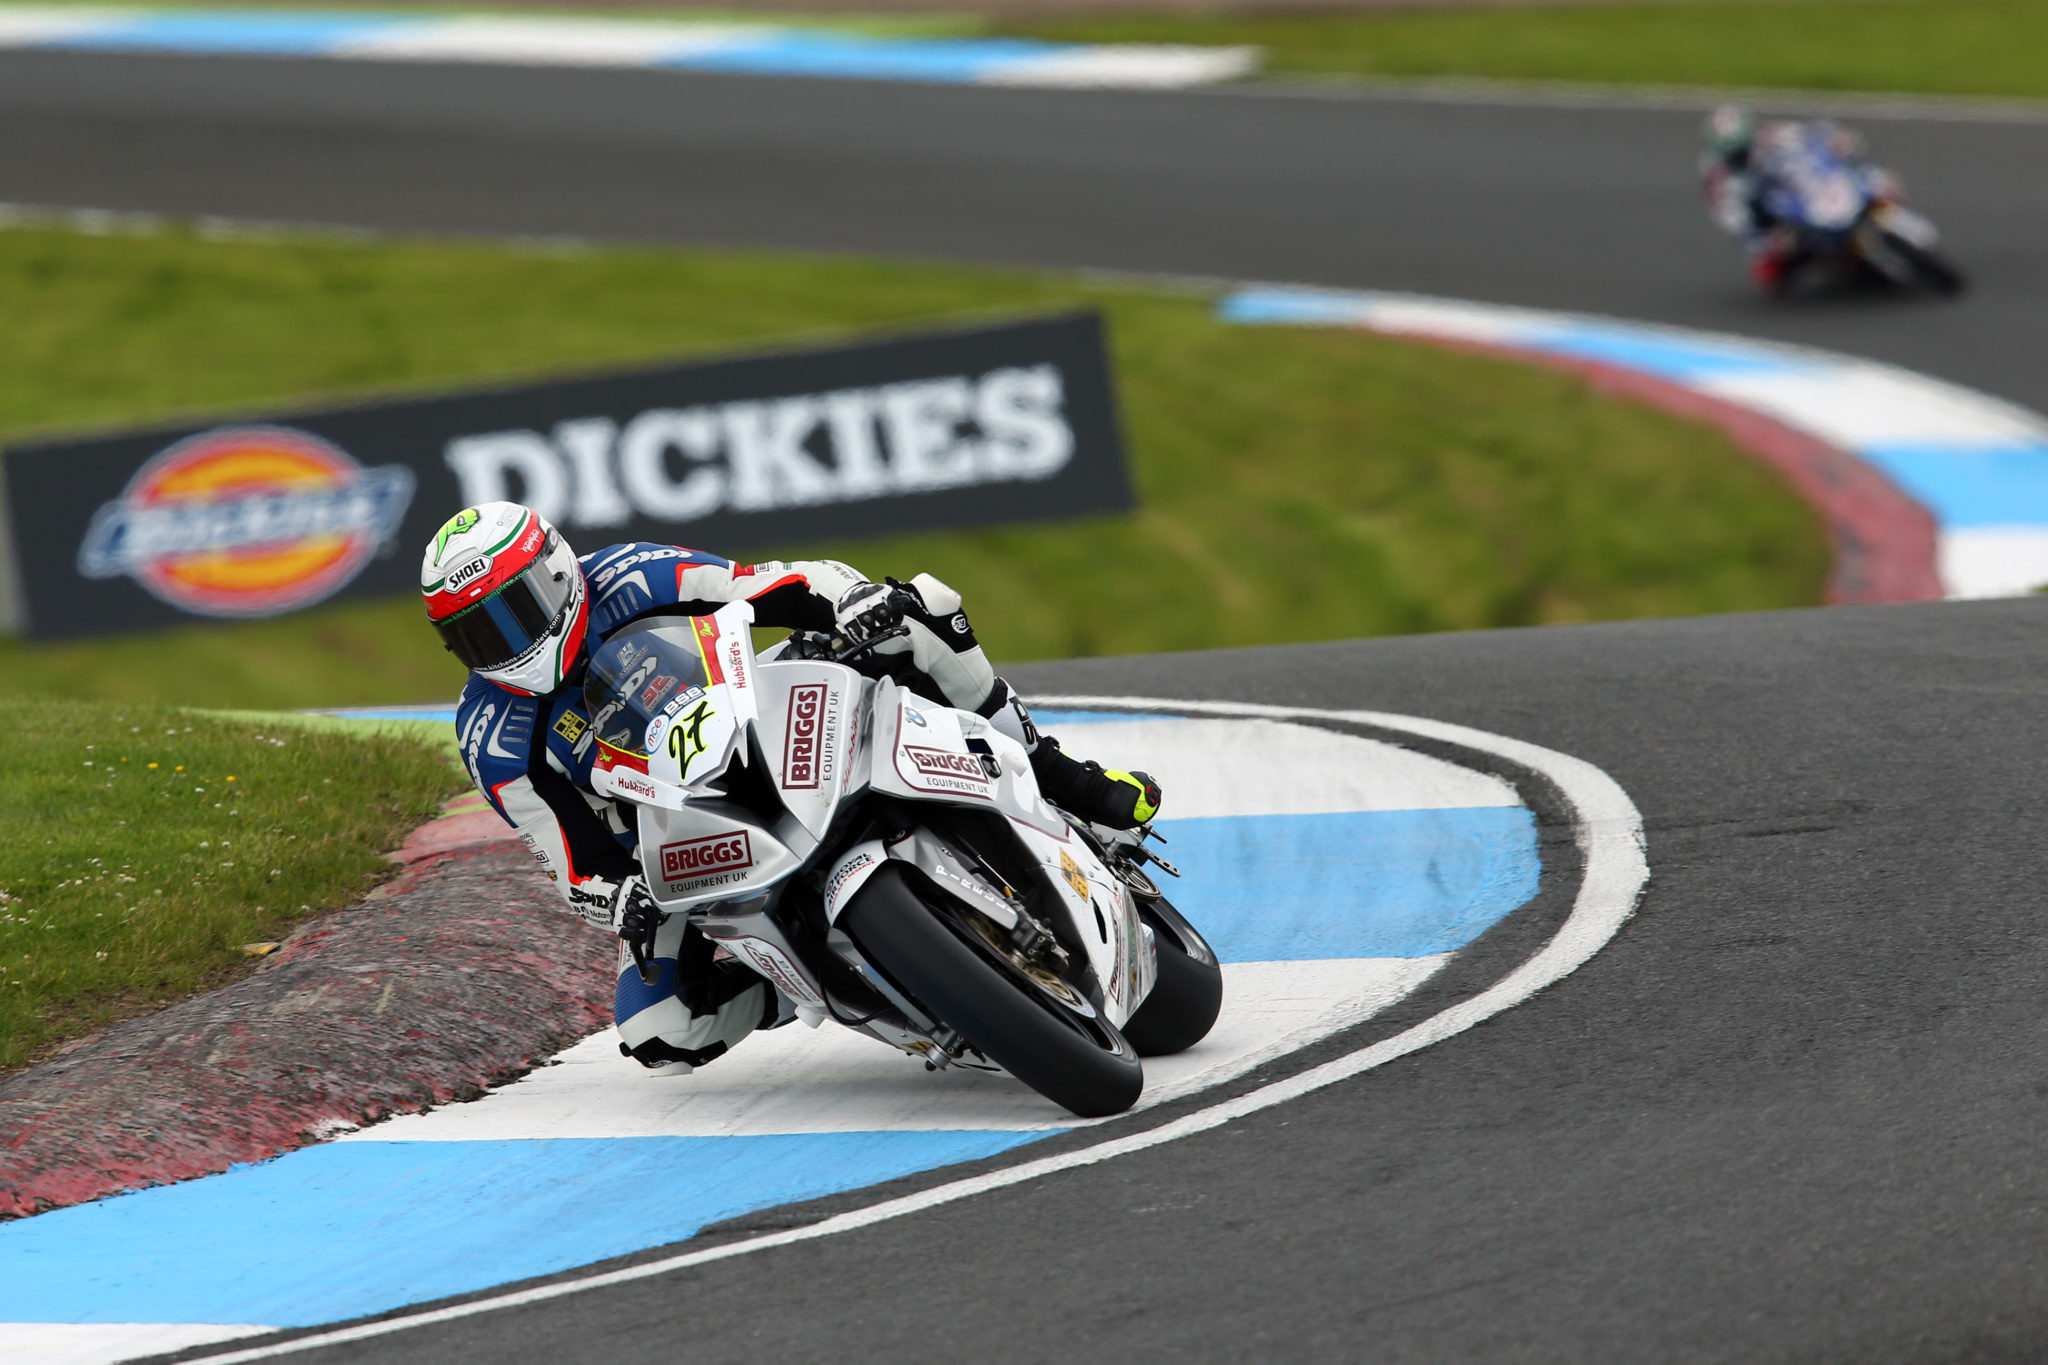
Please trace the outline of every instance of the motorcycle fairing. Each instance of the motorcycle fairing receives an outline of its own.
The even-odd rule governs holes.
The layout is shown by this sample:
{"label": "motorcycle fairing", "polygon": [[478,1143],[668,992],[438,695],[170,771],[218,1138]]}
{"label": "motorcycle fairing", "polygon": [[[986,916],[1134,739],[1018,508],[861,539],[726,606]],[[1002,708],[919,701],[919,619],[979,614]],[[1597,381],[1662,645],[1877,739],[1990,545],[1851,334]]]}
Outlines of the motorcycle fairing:
{"label": "motorcycle fairing", "polygon": [[786,807],[815,840],[824,836],[843,797],[855,784],[853,757],[854,717],[864,694],[865,679],[846,666],[814,661],[757,663],[759,735],[774,783]]}
{"label": "motorcycle fairing", "polygon": [[[793,817],[785,816],[771,825],[735,802],[698,796],[676,807],[643,804],[639,819],[641,864],[649,891],[661,909],[673,912],[693,906],[763,894],[798,868],[815,844]],[[802,849],[790,847],[790,838],[801,840]]]}
{"label": "motorcycle fairing", "polygon": [[911,800],[994,806],[1014,821],[1064,841],[1068,829],[1066,819],[1042,799],[1025,748],[976,714],[929,702],[886,679],[877,682],[869,712],[873,733],[867,747],[871,769],[867,777],[874,790]]}
{"label": "motorcycle fairing", "polygon": [[[1025,748],[975,714],[924,700],[888,679],[872,681],[844,666],[811,660],[755,659],[750,652],[752,608],[739,602],[691,623],[705,669],[700,693],[646,721],[645,752],[613,751],[592,773],[593,789],[640,805],[640,856],[650,891],[666,912],[697,908],[705,933],[795,1001],[812,1020],[830,1013],[821,984],[767,912],[769,894],[814,856],[840,805],[870,789],[905,800],[986,809],[1002,814],[1040,867],[1072,932],[1061,939],[1081,947],[1101,994],[1094,1007],[1115,1026],[1128,1021],[1156,982],[1156,946],[1127,887],[1040,794]],[[922,826],[901,838],[860,842],[837,857],[822,886],[832,948],[903,1012],[903,1019],[875,1018],[856,1027],[885,1042],[931,1058],[933,1043],[899,1028],[929,1029],[933,1023],[861,959],[836,922],[872,873],[890,859],[914,865],[928,883],[1005,930],[1017,929],[1024,911],[978,874],[973,859]],[[784,807],[771,818],[726,797],[718,782],[736,764],[757,764]]]}

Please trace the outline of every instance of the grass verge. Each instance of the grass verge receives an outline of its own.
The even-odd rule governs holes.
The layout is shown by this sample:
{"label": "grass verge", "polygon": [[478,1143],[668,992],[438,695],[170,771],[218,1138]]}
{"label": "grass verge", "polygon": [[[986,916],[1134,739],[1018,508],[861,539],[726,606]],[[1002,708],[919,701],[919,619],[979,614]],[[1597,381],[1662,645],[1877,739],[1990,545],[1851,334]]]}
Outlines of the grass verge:
{"label": "grass verge", "polygon": [[1393,77],[1463,77],[2048,98],[2048,0],[1707,0],[1667,3],[1542,5],[1259,15],[1096,15],[1006,22],[1002,32],[1067,41],[1255,44],[1264,49],[1269,73]]}
{"label": "grass verge", "polygon": [[0,1071],[22,1065],[50,1046],[232,978],[252,962],[241,945],[280,938],[298,921],[350,902],[389,869],[380,856],[464,783],[440,749],[411,738],[212,716],[158,706],[0,696],[0,716],[9,776],[0,793],[0,942]]}
{"label": "grass verge", "polygon": [[[1038,526],[819,543],[705,547],[756,556],[837,554],[878,576],[930,570],[963,591],[993,657],[1008,660],[1262,644],[1395,633],[1794,606],[1819,602],[1829,559],[1818,520],[1787,488],[1713,431],[1595,395],[1575,378],[1354,333],[1221,325],[1207,300],[1029,272],[737,252],[630,250],[553,251],[486,244],[332,238],[210,239],[179,228],[109,236],[19,224],[0,243],[0,436],[539,373],[1079,304],[1107,313],[1141,510],[1127,516]],[[188,627],[146,636],[49,646],[0,643],[0,693],[167,700],[214,707],[275,708],[449,698],[462,680],[409,601],[346,604],[263,624]]]}

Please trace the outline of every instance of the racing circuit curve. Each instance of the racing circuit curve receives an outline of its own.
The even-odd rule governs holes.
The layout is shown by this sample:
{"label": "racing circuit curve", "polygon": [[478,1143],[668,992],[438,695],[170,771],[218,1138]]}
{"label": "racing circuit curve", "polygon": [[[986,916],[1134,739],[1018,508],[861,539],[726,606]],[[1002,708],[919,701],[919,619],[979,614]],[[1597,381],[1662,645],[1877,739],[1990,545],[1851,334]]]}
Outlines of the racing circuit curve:
{"label": "racing circuit curve", "polygon": [[[0,1326],[0,1343],[78,1361],[123,1355],[388,1310],[679,1241],[713,1220],[1033,1146],[1023,1161],[795,1232],[551,1286],[228,1354],[239,1361],[397,1332],[850,1229],[1205,1131],[1426,1047],[1517,1003],[1584,963],[1627,918],[1645,878],[1639,819],[1622,791],[1590,765],[1516,741],[1414,718],[1228,705],[1078,697],[1074,703],[1146,710],[1039,712],[1045,721],[1146,765],[1179,793],[1180,814],[1161,826],[1189,867],[1176,899],[1210,928],[1229,980],[1225,1016],[1203,1048],[1151,1062],[1144,1110],[1202,1097],[1204,1106],[1168,1122],[1029,1160],[1047,1138],[1088,1129],[1015,1085],[955,1071],[932,1077],[848,1033],[793,1030],[759,1039],[724,1066],[680,1085],[655,1083],[620,1064],[608,1029],[486,1100],[380,1124],[266,1164],[0,1227],[0,1255],[14,1264],[0,1311],[47,1313],[49,1321]],[[1212,1104],[1207,1093],[1328,1037],[1346,1036],[1438,977],[1484,979],[1493,984],[1440,989],[1435,1011],[1330,1063]],[[683,1169],[695,1178],[631,1216],[585,1192],[604,1183],[656,1184]],[[1464,950],[1513,915],[1533,955],[1472,969]],[[1539,896],[1535,810],[1552,829],[1548,890]],[[1563,912],[1554,934],[1525,926]]]}
{"label": "racing circuit curve", "polygon": [[[2028,1358],[2043,1340],[2036,1200],[2045,943],[2032,892],[2048,869],[2030,826],[2044,737],[2040,603],[2016,601],[1777,614],[1053,665],[1015,671],[1036,690],[1420,714],[1573,753],[1612,775],[1644,811],[1653,880],[1635,920],[1586,968],[1512,1012],[1415,1056],[1179,1141],[847,1232],[308,1355],[307,1359],[536,1360],[568,1353],[673,1351],[679,1322],[701,1358],[767,1352],[881,1360],[923,1351],[1018,1362],[1084,1342],[1132,1358],[1444,1359],[1892,1360]],[[2026,122],[1865,120],[1983,285],[1957,306],[1863,299],[1785,311],[1751,301],[1691,201],[1691,113],[1251,95],[1061,95],[652,76],[393,70],[45,54],[0,58],[0,171],[11,199],[432,229],[748,241],[1412,289],[1769,335],[1906,364],[2040,409],[2047,188],[2036,175],[2048,127]],[[842,1196],[710,1230],[709,1245],[850,1207]],[[1347,1050],[1332,1040],[1298,1054],[1311,1067]]]}

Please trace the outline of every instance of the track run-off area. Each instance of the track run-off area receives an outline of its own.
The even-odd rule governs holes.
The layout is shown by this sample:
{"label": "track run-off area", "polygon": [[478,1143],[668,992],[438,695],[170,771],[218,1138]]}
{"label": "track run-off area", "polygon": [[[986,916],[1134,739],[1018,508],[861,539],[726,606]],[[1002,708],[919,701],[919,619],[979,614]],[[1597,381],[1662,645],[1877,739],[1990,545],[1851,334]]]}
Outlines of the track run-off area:
{"label": "track run-off area", "polygon": [[[1209,931],[1227,972],[1226,1011],[1208,1040],[1188,1053],[1147,1063],[1148,1087],[1134,1119],[1081,1124],[1005,1078],[955,1071],[935,1075],[851,1032],[784,1028],[685,1078],[649,1077],[619,1057],[608,1030],[485,1099],[395,1119],[271,1161],[1,1225],[0,1340],[13,1360],[114,1360],[216,1340],[375,1315],[682,1242],[712,1222],[1012,1152],[1028,1159],[795,1234],[813,1237],[1198,1133],[1435,1043],[1523,1000],[1589,959],[1630,914],[1646,877],[1640,820],[1622,790],[1590,765],[1528,744],[1416,718],[1208,703],[1172,713],[1041,712],[1076,745],[1144,765],[1175,791],[1175,813],[1158,826],[1186,867],[1176,902]],[[1336,1061],[1246,1090],[1242,1079],[1328,1037],[1349,1035],[1441,973],[1465,947],[1518,912],[1560,921],[1524,938],[1528,956],[1496,965],[1499,979]],[[1556,867],[1543,896],[1538,811],[1547,815]],[[413,1324],[405,1317],[340,1332],[339,1341],[389,1334]],[[330,1340],[321,1335],[224,1357],[249,1360]],[[427,1315],[434,1322],[498,1307],[489,1299]],[[1064,1134],[1086,1139],[1031,1161],[1037,1145]],[[625,1205],[604,1195],[615,1187],[663,1192]],[[660,1273],[662,1262],[599,1277],[598,1284]],[[584,1288],[575,1277],[518,1302]],[[1221,1103],[1188,1104],[1221,1087],[1237,1092]],[[1131,698],[1081,698],[1087,705],[1133,707]],[[1145,1112],[1164,1107],[1179,1117],[1148,1125]]]}
{"label": "track run-off area", "polygon": [[[2038,1057],[2048,1043],[2048,936],[2037,910],[2047,652],[2037,600],[1881,607],[1102,660],[1012,670],[1037,693],[1372,713],[1343,742],[1399,747],[1518,785],[1515,805],[1534,810],[1538,890],[1462,944],[1417,955],[1234,958],[1233,991],[1268,961],[1303,998],[1263,997],[1294,1046],[1283,1058],[1234,1047],[1212,1075],[1111,1126],[936,1130],[1007,1143],[948,1169],[866,1168],[853,1179],[674,1209],[689,1168],[582,1190],[597,1236],[548,1263],[491,1261],[524,1228],[409,1298],[330,1304],[332,1320],[473,1290],[476,1306],[303,1347],[308,1361],[820,1355],[849,1359],[1934,1361],[2035,1359],[2047,1337]],[[1595,314],[1824,348],[2048,409],[2048,124],[1870,109],[1852,118],[1944,229],[1979,288],[1957,304],[1878,297],[1786,308],[1751,298],[1692,185],[1697,109],[1246,92],[1153,95],[89,54],[0,54],[0,182],[7,200],[415,230],[701,240],[1300,282]],[[1556,798],[1473,758],[1453,726],[1572,757],[1616,782],[1642,816],[1650,880],[1589,962],[1570,946],[1586,852]],[[389,1146],[585,1140],[545,1125],[582,1104],[574,1059],[477,1103],[399,1122],[422,1134]],[[380,1129],[214,1180],[106,1201],[105,1212],[380,1145]],[[1337,993],[1312,984],[1329,963],[1394,960],[1373,996],[1362,966]],[[154,1316],[148,1322],[291,1326],[267,1316]],[[646,1131],[629,1141],[706,1142],[722,1135]]]}

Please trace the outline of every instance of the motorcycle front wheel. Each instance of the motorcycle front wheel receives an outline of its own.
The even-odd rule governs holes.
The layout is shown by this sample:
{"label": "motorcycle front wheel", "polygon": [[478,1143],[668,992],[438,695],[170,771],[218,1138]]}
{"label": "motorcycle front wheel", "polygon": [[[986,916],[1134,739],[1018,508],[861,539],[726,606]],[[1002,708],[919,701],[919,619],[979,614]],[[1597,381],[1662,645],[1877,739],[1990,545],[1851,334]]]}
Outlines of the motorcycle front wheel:
{"label": "motorcycle front wheel", "polygon": [[871,962],[908,995],[954,1029],[984,1056],[1042,1095],[1083,1118],[1121,1113],[1136,1102],[1143,1085],[1142,1062],[1129,1041],[1103,1018],[1087,1019],[1053,1000],[997,962],[946,914],[926,905],[907,880],[902,866],[891,863],[874,872],[838,921]]}
{"label": "motorcycle front wheel", "polygon": [[1965,287],[1966,281],[1963,273],[1936,250],[1920,246],[1888,231],[1883,238],[1885,245],[1908,264],[1916,280],[1942,295],[1958,295]]}
{"label": "motorcycle front wheel", "polygon": [[1121,1030],[1142,1057],[1168,1055],[1188,1049],[1207,1035],[1219,1016],[1224,984],[1218,959],[1206,939],[1163,897],[1137,897],[1140,915],[1152,929],[1157,947],[1156,984]]}

